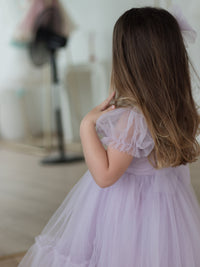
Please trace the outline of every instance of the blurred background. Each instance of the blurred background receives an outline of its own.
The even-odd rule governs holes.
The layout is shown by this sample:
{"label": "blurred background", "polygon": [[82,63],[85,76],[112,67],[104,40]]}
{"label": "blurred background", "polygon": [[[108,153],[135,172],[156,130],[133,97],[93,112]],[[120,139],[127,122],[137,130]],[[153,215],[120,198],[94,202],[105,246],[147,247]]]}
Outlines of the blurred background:
{"label": "blurred background", "polygon": [[[87,0],[83,1],[71,0],[1,0],[0,19],[0,161],[0,266],[16,266],[21,257],[34,241],[34,237],[38,235],[53,213],[61,203],[75,183],[79,180],[87,168],[83,160],[79,134],[79,125],[81,120],[86,113],[106,98],[108,94],[111,68],[112,40],[112,32],[115,21],[126,10],[133,7],[150,6],[158,6],[169,9],[174,4],[180,6],[183,13],[198,34],[196,42],[187,48],[190,57],[199,75],[200,73],[200,2],[196,0],[187,1],[183,0],[172,1],[168,0],[100,0]],[[199,200],[200,200],[200,162],[191,165],[192,184]],[[193,93],[196,101],[200,106],[200,91],[199,86],[194,79],[193,84]]]}

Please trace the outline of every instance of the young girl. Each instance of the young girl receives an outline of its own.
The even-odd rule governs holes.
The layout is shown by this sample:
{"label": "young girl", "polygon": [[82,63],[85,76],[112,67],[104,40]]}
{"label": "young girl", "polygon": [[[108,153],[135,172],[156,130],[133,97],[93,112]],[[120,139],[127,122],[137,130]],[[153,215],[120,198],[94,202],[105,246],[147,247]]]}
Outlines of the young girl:
{"label": "young girl", "polygon": [[147,7],[148,8],[134,8],[127,11],[119,18],[115,25],[113,35],[113,61],[111,83],[112,94],[106,100],[87,114],[81,122],[80,133],[85,159],[89,169],[71,191],[27,253],[19,266],[25,267],[200,267],[200,208],[190,182],[190,177],[188,163],[195,161],[200,153],[200,148],[196,138],[200,120],[192,96],[187,53],[184,44],[180,26],[174,16],[165,10]]}

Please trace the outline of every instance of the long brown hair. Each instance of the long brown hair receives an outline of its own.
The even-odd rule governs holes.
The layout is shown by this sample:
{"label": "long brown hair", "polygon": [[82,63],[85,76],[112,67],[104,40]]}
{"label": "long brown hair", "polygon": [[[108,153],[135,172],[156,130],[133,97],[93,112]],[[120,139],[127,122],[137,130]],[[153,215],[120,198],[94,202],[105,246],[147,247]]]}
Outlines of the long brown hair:
{"label": "long brown hair", "polygon": [[117,106],[137,106],[145,116],[150,131],[155,143],[154,152],[154,159],[153,163],[156,168],[171,167],[195,161],[200,153],[200,146],[196,139],[197,132],[199,128],[200,120],[192,95],[188,55],[183,40],[179,25],[176,20],[170,13],[163,9],[148,7],[142,8],[133,8],[125,12],[117,21],[114,27],[113,36],[113,57],[111,79],[111,90],[116,90],[116,97],[115,102]]}

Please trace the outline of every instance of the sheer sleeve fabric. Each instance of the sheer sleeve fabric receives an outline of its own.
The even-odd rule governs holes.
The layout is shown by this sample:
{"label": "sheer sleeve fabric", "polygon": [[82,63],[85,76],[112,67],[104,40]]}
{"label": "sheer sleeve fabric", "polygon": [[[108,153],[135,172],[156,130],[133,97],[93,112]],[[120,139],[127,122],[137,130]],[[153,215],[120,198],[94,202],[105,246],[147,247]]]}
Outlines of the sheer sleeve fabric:
{"label": "sheer sleeve fabric", "polygon": [[125,152],[137,158],[144,157],[148,156],[152,150],[154,146],[154,142],[149,131],[144,117],[142,113],[137,110],[133,108],[117,108],[104,114],[100,117],[99,117],[96,123],[96,129],[99,136],[103,145],[107,146],[111,146],[111,147],[120,151]]}

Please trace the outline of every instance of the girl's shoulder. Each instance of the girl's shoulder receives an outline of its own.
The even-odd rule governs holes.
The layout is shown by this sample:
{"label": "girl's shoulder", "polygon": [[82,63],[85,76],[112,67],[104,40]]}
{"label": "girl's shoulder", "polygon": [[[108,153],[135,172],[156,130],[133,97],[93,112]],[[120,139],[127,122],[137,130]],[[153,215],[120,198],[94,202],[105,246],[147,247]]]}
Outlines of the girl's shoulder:
{"label": "girl's shoulder", "polygon": [[139,109],[140,108],[134,107],[121,107],[117,108],[113,109],[115,110],[111,110],[106,113],[103,114],[97,119],[96,124],[102,123],[103,121],[114,120],[120,120],[125,119],[131,116],[135,118],[136,119],[144,119],[144,117],[142,113]]}
{"label": "girl's shoulder", "polygon": [[135,107],[121,107],[110,111],[101,115],[96,122],[96,126],[97,132],[101,138],[101,140],[106,146],[111,145],[115,148],[120,149],[118,150],[124,151],[136,157],[147,156],[149,152],[154,148],[154,142],[149,131],[145,118],[141,111]]}

